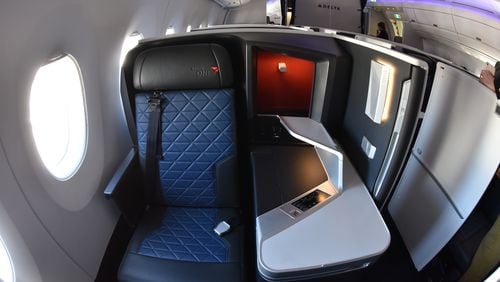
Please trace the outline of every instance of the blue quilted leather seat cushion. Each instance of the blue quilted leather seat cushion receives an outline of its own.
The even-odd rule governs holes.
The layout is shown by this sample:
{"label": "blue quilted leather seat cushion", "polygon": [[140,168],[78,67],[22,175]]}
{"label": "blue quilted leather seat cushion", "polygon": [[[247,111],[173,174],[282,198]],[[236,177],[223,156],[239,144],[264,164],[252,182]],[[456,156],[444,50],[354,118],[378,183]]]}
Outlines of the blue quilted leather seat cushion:
{"label": "blue quilted leather seat cushion", "polygon": [[216,208],[166,208],[156,224],[156,228],[150,231],[145,235],[140,244],[136,253],[139,254],[164,259],[198,262],[228,262],[229,258],[229,247],[227,242],[216,234],[213,229],[219,221]]}
{"label": "blue quilted leather seat cushion", "polygon": [[215,281],[219,282],[226,281],[244,281],[242,244],[244,235],[244,226],[237,226],[231,232],[220,237],[215,234],[212,228],[223,219],[231,218],[238,215],[238,210],[230,208],[152,207],[144,211],[143,218],[137,227],[131,239],[126,253],[122,261],[118,274],[118,281]]}
{"label": "blue quilted leather seat cushion", "polygon": [[[221,161],[235,154],[235,139],[234,96],[233,90],[225,89],[174,91],[162,93],[161,140],[162,160],[159,161],[160,177],[164,201],[165,205],[192,207],[214,207],[216,199],[216,179],[215,166]],[[140,156],[144,159],[146,152],[147,132],[149,115],[147,111],[149,94],[145,93],[136,95],[136,122]]]}

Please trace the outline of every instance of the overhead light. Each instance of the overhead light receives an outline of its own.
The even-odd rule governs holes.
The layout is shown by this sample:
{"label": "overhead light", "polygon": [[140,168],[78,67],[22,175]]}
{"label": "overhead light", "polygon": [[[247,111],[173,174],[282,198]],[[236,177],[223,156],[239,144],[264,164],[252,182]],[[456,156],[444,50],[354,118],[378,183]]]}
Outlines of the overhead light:
{"label": "overhead light", "polygon": [[279,62],[278,64],[278,68],[279,72],[284,73],[288,72],[287,71],[287,66],[285,62]]}
{"label": "overhead light", "polygon": [[190,26],[189,24],[186,29],[186,32],[191,32],[192,28],[191,24]]}
{"label": "overhead light", "polygon": [[175,33],[175,31],[174,27],[170,26],[169,26],[166,31],[165,33],[166,35],[170,35]]}
{"label": "overhead light", "polygon": [[287,11],[286,16],[286,25],[289,26],[291,22],[292,17],[293,15],[292,16],[292,11],[288,10],[290,11]]}

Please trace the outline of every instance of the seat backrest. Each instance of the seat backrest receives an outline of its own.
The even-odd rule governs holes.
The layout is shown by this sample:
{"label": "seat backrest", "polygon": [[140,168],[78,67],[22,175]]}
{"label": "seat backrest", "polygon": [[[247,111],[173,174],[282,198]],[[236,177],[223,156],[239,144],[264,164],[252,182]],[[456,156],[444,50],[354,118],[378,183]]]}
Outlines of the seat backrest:
{"label": "seat backrest", "polygon": [[139,154],[143,165],[145,160],[149,118],[148,101],[153,92],[159,92],[161,101],[161,127],[160,142],[161,158],[158,164],[160,181],[153,198],[155,203],[172,206],[201,207],[235,207],[239,205],[237,184],[236,135],[234,97],[232,68],[230,58],[227,52],[222,46],[215,44],[193,44],[189,45],[158,47],[145,50],[136,57],[133,72],[134,87],[137,91],[134,101],[135,105],[135,117]]}

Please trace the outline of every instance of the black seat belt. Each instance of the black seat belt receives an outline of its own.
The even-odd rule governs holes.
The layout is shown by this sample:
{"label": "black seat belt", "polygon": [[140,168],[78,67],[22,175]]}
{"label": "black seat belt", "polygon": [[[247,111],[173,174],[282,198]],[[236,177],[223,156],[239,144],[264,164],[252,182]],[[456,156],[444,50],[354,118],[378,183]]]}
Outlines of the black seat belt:
{"label": "black seat belt", "polygon": [[160,135],[161,128],[160,124],[161,110],[161,96],[159,92],[154,92],[148,101],[148,107],[147,111],[149,115],[147,137],[145,167],[146,171],[145,173],[146,181],[145,179],[146,186],[145,199],[147,204],[151,203],[152,191],[156,191],[159,183],[159,177],[158,158],[160,151],[158,147],[160,143],[161,133]]}

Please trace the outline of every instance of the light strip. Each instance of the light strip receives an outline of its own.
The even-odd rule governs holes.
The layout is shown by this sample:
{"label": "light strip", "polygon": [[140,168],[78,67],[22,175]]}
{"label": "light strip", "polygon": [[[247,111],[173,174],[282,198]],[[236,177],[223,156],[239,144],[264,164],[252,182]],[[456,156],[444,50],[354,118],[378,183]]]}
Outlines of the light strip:
{"label": "light strip", "polygon": [[390,112],[391,108],[394,98],[394,90],[396,75],[397,71],[395,66],[391,63],[383,60],[381,59],[376,59],[377,62],[384,65],[389,68],[389,77],[386,96],[383,114],[382,117],[382,122],[385,122],[390,119]]}
{"label": "light strip", "polygon": [[386,179],[389,167],[392,163],[392,160],[394,156],[396,147],[398,144],[400,133],[406,113],[406,109],[409,97],[411,86],[411,80],[408,80],[403,83],[403,87],[400,102],[398,113],[391,138],[389,144],[386,156],[382,165],[381,171],[375,183],[374,190],[374,194],[375,198],[377,198]]}

